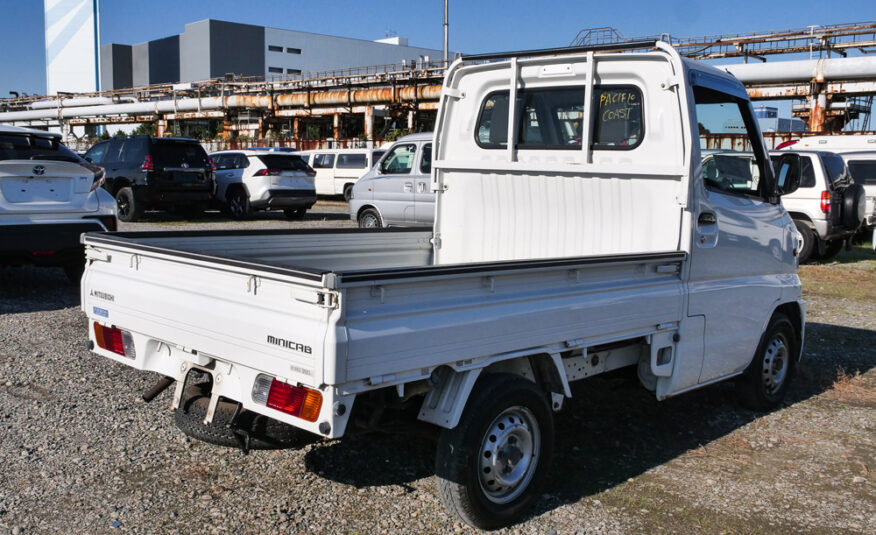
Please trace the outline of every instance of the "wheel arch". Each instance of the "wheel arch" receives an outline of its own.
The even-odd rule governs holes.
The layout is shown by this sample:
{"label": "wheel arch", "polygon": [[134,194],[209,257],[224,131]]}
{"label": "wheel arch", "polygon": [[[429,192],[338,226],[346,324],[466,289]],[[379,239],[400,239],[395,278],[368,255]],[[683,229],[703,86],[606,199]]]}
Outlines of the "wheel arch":
{"label": "wheel arch", "polygon": [[356,216],[357,221],[361,216],[364,211],[368,209],[372,209],[377,212],[383,225],[386,226],[386,221],[381,211],[377,205],[373,204],[363,204],[358,210]]}
{"label": "wheel arch", "polygon": [[764,327],[764,331],[776,313],[781,313],[789,318],[795,330],[798,354],[796,359],[798,362],[802,360],[803,352],[803,347],[805,327],[805,311],[803,306],[798,302],[794,301],[785,303],[778,306],[768,320]]}

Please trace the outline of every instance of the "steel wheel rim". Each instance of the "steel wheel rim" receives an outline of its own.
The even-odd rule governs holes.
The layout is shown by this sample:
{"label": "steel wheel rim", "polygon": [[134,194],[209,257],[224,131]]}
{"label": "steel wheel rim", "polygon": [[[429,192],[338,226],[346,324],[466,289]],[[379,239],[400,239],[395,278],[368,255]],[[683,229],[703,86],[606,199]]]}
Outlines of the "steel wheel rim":
{"label": "steel wheel rim", "polygon": [[125,196],[120,196],[117,200],[117,207],[118,215],[123,218],[128,216],[129,210],[129,203]]}
{"label": "steel wheel rim", "polygon": [[479,454],[478,474],[480,486],[488,500],[497,504],[505,504],[517,498],[526,490],[536,471],[540,449],[540,430],[534,415],[527,407],[515,406],[506,409],[496,417],[488,427],[481,443]]}
{"label": "steel wheel rim", "polygon": [[776,333],[766,346],[764,353],[762,367],[762,378],[766,392],[771,395],[776,393],[784,384],[786,379],[790,363],[789,345],[785,336],[783,333]]}
{"label": "steel wheel rim", "polygon": [[372,214],[367,214],[362,218],[363,224],[363,228],[374,228],[378,227],[377,218]]}
{"label": "steel wheel rim", "polygon": [[242,203],[239,195],[234,195],[231,199],[229,203],[229,208],[232,215],[237,216],[242,215],[243,211]]}

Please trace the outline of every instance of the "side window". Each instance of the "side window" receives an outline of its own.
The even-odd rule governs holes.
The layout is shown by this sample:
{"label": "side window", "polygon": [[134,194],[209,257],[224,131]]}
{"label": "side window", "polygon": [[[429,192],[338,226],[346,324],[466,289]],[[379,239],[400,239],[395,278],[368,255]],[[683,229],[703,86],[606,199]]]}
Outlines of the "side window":
{"label": "side window", "polygon": [[109,143],[98,143],[91,148],[87,151],[85,156],[92,162],[97,164],[101,162],[106,152]]}
{"label": "side window", "polygon": [[313,162],[310,166],[315,169],[326,168],[330,168],[334,167],[335,155],[333,154],[314,154],[312,157]]}
{"label": "side window", "polygon": [[124,142],[121,157],[124,161],[133,163],[134,164],[142,164],[145,158],[147,151],[147,143],[144,138],[136,139],[130,139]]}
{"label": "side window", "polygon": [[379,162],[380,158],[384,155],[386,151],[384,150],[374,150],[372,153],[372,166],[374,166]]}
{"label": "side window", "polygon": [[862,185],[876,185],[876,160],[857,160],[855,161],[849,161],[848,166],[855,182]]}
{"label": "side window", "polygon": [[643,106],[643,97],[640,89],[634,86],[618,86],[610,87],[602,86],[595,89],[596,108],[594,120],[593,143],[592,147],[596,150],[630,150],[635,148],[642,142],[644,131]]}
{"label": "side window", "polygon": [[116,138],[109,142],[107,150],[103,160],[105,162],[118,162],[122,161],[123,140]]}
{"label": "side window", "polygon": [[422,155],[419,168],[422,174],[430,174],[431,170],[432,150],[432,144],[430,143],[423,146]]}
{"label": "side window", "polygon": [[409,174],[412,168],[417,146],[413,144],[405,144],[394,147],[391,151],[381,163],[380,171],[385,174]]}
{"label": "side window", "polygon": [[217,170],[224,170],[229,169],[229,154],[215,154],[210,156]]}
{"label": "side window", "polygon": [[811,158],[805,156],[801,158],[802,162],[801,171],[801,180],[800,187],[815,187],[816,183],[813,165],[812,164]]}
{"label": "side window", "polygon": [[478,144],[485,148],[504,148],[507,144],[509,101],[509,93],[505,91],[489,95],[482,106],[476,132]]}
{"label": "side window", "polygon": [[365,169],[367,166],[367,158],[365,154],[338,154],[337,168],[342,169]]}
{"label": "side window", "polygon": [[236,169],[244,169],[249,167],[249,157],[244,154],[237,154],[234,159],[233,166]]}
{"label": "side window", "polygon": [[707,147],[707,137],[711,134],[741,134],[745,136],[746,145],[752,148],[753,152],[732,150],[726,150],[705,156],[712,159],[712,164],[704,160],[703,171],[704,183],[707,189],[724,193],[752,196],[761,196],[762,178],[766,174],[765,158],[757,129],[747,100],[700,86],[694,86],[694,96],[700,139],[701,150],[705,151]]}

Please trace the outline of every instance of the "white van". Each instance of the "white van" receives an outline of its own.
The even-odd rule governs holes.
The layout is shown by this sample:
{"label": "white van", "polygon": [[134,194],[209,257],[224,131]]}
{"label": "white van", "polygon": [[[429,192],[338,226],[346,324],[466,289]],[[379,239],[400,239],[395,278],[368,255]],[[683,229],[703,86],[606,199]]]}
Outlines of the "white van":
{"label": "white van", "polygon": [[318,195],[343,195],[345,200],[349,200],[352,187],[380,158],[385,151],[381,149],[320,149],[322,150],[302,151],[297,153],[316,171],[316,190]]}
{"label": "white van", "polygon": [[430,180],[432,153],[433,133],[427,132],[402,137],[387,149],[385,155],[367,174],[363,176],[353,189],[349,207],[351,219],[358,222],[361,228],[397,226],[432,226],[434,221],[435,194],[431,191]]}

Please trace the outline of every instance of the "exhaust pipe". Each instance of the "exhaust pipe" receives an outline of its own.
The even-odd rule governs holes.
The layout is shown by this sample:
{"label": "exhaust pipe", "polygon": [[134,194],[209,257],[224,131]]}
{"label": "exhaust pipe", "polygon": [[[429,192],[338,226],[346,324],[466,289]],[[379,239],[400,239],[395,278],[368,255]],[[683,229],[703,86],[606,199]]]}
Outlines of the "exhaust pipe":
{"label": "exhaust pipe", "polygon": [[142,398],[146,403],[150,402],[162,392],[175,382],[175,378],[164,376],[158,382],[142,394]]}

